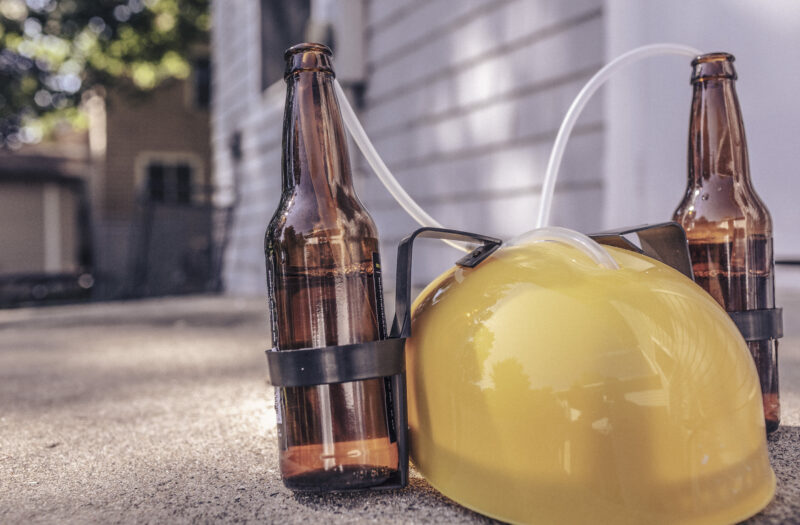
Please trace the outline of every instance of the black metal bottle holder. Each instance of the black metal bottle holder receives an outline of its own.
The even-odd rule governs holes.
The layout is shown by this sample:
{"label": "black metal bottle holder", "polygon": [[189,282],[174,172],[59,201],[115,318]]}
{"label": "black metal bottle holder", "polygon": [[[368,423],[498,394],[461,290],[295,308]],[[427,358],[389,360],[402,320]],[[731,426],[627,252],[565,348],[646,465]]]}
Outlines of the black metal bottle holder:
{"label": "black metal bottle holder", "polygon": [[438,228],[420,228],[404,239],[398,247],[395,315],[390,334],[387,339],[354,344],[280,351],[274,349],[266,351],[268,366],[268,383],[275,387],[294,387],[313,386],[378,378],[391,378],[391,396],[387,396],[387,412],[393,421],[397,436],[398,456],[398,472],[385,482],[370,488],[380,490],[406,487],[408,480],[408,434],[404,345],[411,332],[411,274],[413,241],[418,238],[433,238],[481,244],[455,264],[465,267],[475,267],[498,248],[503,243],[500,239],[472,233]]}
{"label": "black metal bottle holder", "polygon": [[[621,229],[590,235],[593,239],[600,243],[634,251],[658,260],[680,271],[693,280],[694,279],[685,231],[678,223],[669,222]],[[746,342],[783,338],[782,307],[772,307],[774,308],[728,312]]]}
{"label": "black metal bottle holder", "polygon": [[[409,461],[404,342],[411,334],[411,278],[413,242],[418,238],[431,238],[481,244],[455,263],[460,266],[472,268],[478,265],[501,246],[502,240],[480,234],[440,228],[420,228],[404,239],[398,246],[395,314],[390,335],[387,339],[346,345],[278,351],[274,349],[266,351],[268,366],[268,383],[276,387],[292,387],[313,386],[378,378],[390,378],[392,395],[387,397],[387,408],[397,433],[398,455],[398,473],[382,484],[371,488],[378,490],[401,488],[407,486]],[[685,231],[676,222],[626,228],[589,235],[597,242],[642,254],[665,263],[693,280],[693,274]],[[776,339],[783,336],[781,308],[729,313],[746,341]]]}

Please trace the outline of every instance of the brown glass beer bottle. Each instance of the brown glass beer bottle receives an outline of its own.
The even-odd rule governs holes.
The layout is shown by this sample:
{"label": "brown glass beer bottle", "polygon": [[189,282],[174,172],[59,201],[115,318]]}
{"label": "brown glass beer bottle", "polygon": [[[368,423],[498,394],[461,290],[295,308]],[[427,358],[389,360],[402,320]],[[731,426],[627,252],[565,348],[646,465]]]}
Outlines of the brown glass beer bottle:
{"label": "brown glass beer bottle", "polygon": [[[385,336],[376,226],[354,192],[344,129],[334,88],[330,49],[320,44],[301,44],[286,50],[287,93],[283,127],[282,192],[280,203],[268,227],[265,238],[267,276],[274,347],[278,350],[332,346],[377,340]],[[285,486],[295,490],[319,491],[364,488],[384,482],[398,467],[397,445],[389,430],[383,379],[369,380],[308,387],[275,388],[281,471]]]}
{"label": "brown glass beer bottle", "polygon": [[[724,53],[713,53],[697,57],[692,63],[693,96],[690,121],[688,157],[688,185],[685,196],[672,217],[686,229],[696,282],[711,294],[728,312],[735,312],[773,308],[775,304],[773,263],[772,222],[769,212],[753,188],[750,177],[748,155],[742,118],[734,83],[737,77],[733,64],[734,56]],[[774,338],[747,342],[760,377],[767,431],[777,430],[780,419],[777,358],[777,342]]]}

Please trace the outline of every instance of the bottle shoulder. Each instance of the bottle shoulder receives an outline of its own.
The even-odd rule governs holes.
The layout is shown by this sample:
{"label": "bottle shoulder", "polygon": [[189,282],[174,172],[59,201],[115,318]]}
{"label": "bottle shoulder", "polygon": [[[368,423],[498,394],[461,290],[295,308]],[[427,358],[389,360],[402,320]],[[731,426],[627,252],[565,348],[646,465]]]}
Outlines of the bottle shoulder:
{"label": "bottle shoulder", "polygon": [[734,180],[733,177],[718,177],[710,176],[697,183],[690,182],[682,200],[673,214],[673,219],[688,230],[703,224],[707,225],[722,224],[744,228],[754,233],[772,235],[772,220],[768,209],[749,183]]}
{"label": "bottle shoulder", "polygon": [[377,242],[378,232],[374,221],[365,208],[356,200],[356,205],[341,206],[337,203],[318,203],[288,192],[282,196],[278,207],[267,228],[265,242],[281,243],[338,242],[350,242],[362,239],[373,239]]}

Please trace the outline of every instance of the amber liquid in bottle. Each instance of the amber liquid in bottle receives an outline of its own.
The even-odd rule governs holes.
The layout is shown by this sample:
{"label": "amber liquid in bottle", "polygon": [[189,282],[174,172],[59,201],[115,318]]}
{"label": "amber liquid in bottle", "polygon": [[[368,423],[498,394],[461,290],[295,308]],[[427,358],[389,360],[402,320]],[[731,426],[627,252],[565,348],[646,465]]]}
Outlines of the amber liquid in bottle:
{"label": "amber liquid in bottle", "polygon": [[[264,237],[274,347],[281,350],[330,346],[377,340],[385,335],[376,270],[379,261],[377,229],[353,190],[345,136],[332,83],[333,75],[328,47],[316,44],[301,44],[287,50],[287,99],[284,123],[283,154],[283,190],[280,203]],[[384,379],[369,380],[310,387],[276,388],[281,473],[286,486],[294,490],[329,491],[364,488],[385,482],[398,468],[397,444],[391,435],[385,403]]]}
{"label": "amber liquid in bottle", "polygon": [[[771,216],[752,186],[743,123],[734,84],[736,77],[732,56],[723,52],[700,56],[693,63],[693,96],[689,138],[688,185],[686,195],[672,218],[686,229],[696,283],[706,289],[728,312],[774,308],[774,271]],[[767,431],[771,432],[778,428],[780,420],[778,381],[777,340],[748,341],[760,378]]]}

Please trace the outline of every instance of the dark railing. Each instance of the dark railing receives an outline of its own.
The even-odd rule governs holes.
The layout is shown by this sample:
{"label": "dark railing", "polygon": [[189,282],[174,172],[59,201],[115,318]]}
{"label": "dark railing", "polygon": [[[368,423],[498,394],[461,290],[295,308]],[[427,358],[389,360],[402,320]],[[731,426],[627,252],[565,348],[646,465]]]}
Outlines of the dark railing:
{"label": "dark railing", "polygon": [[47,274],[43,273],[19,274],[10,274],[0,275],[0,308],[33,305],[65,303],[84,301],[90,299],[95,278],[89,273],[77,272],[71,273]]}

